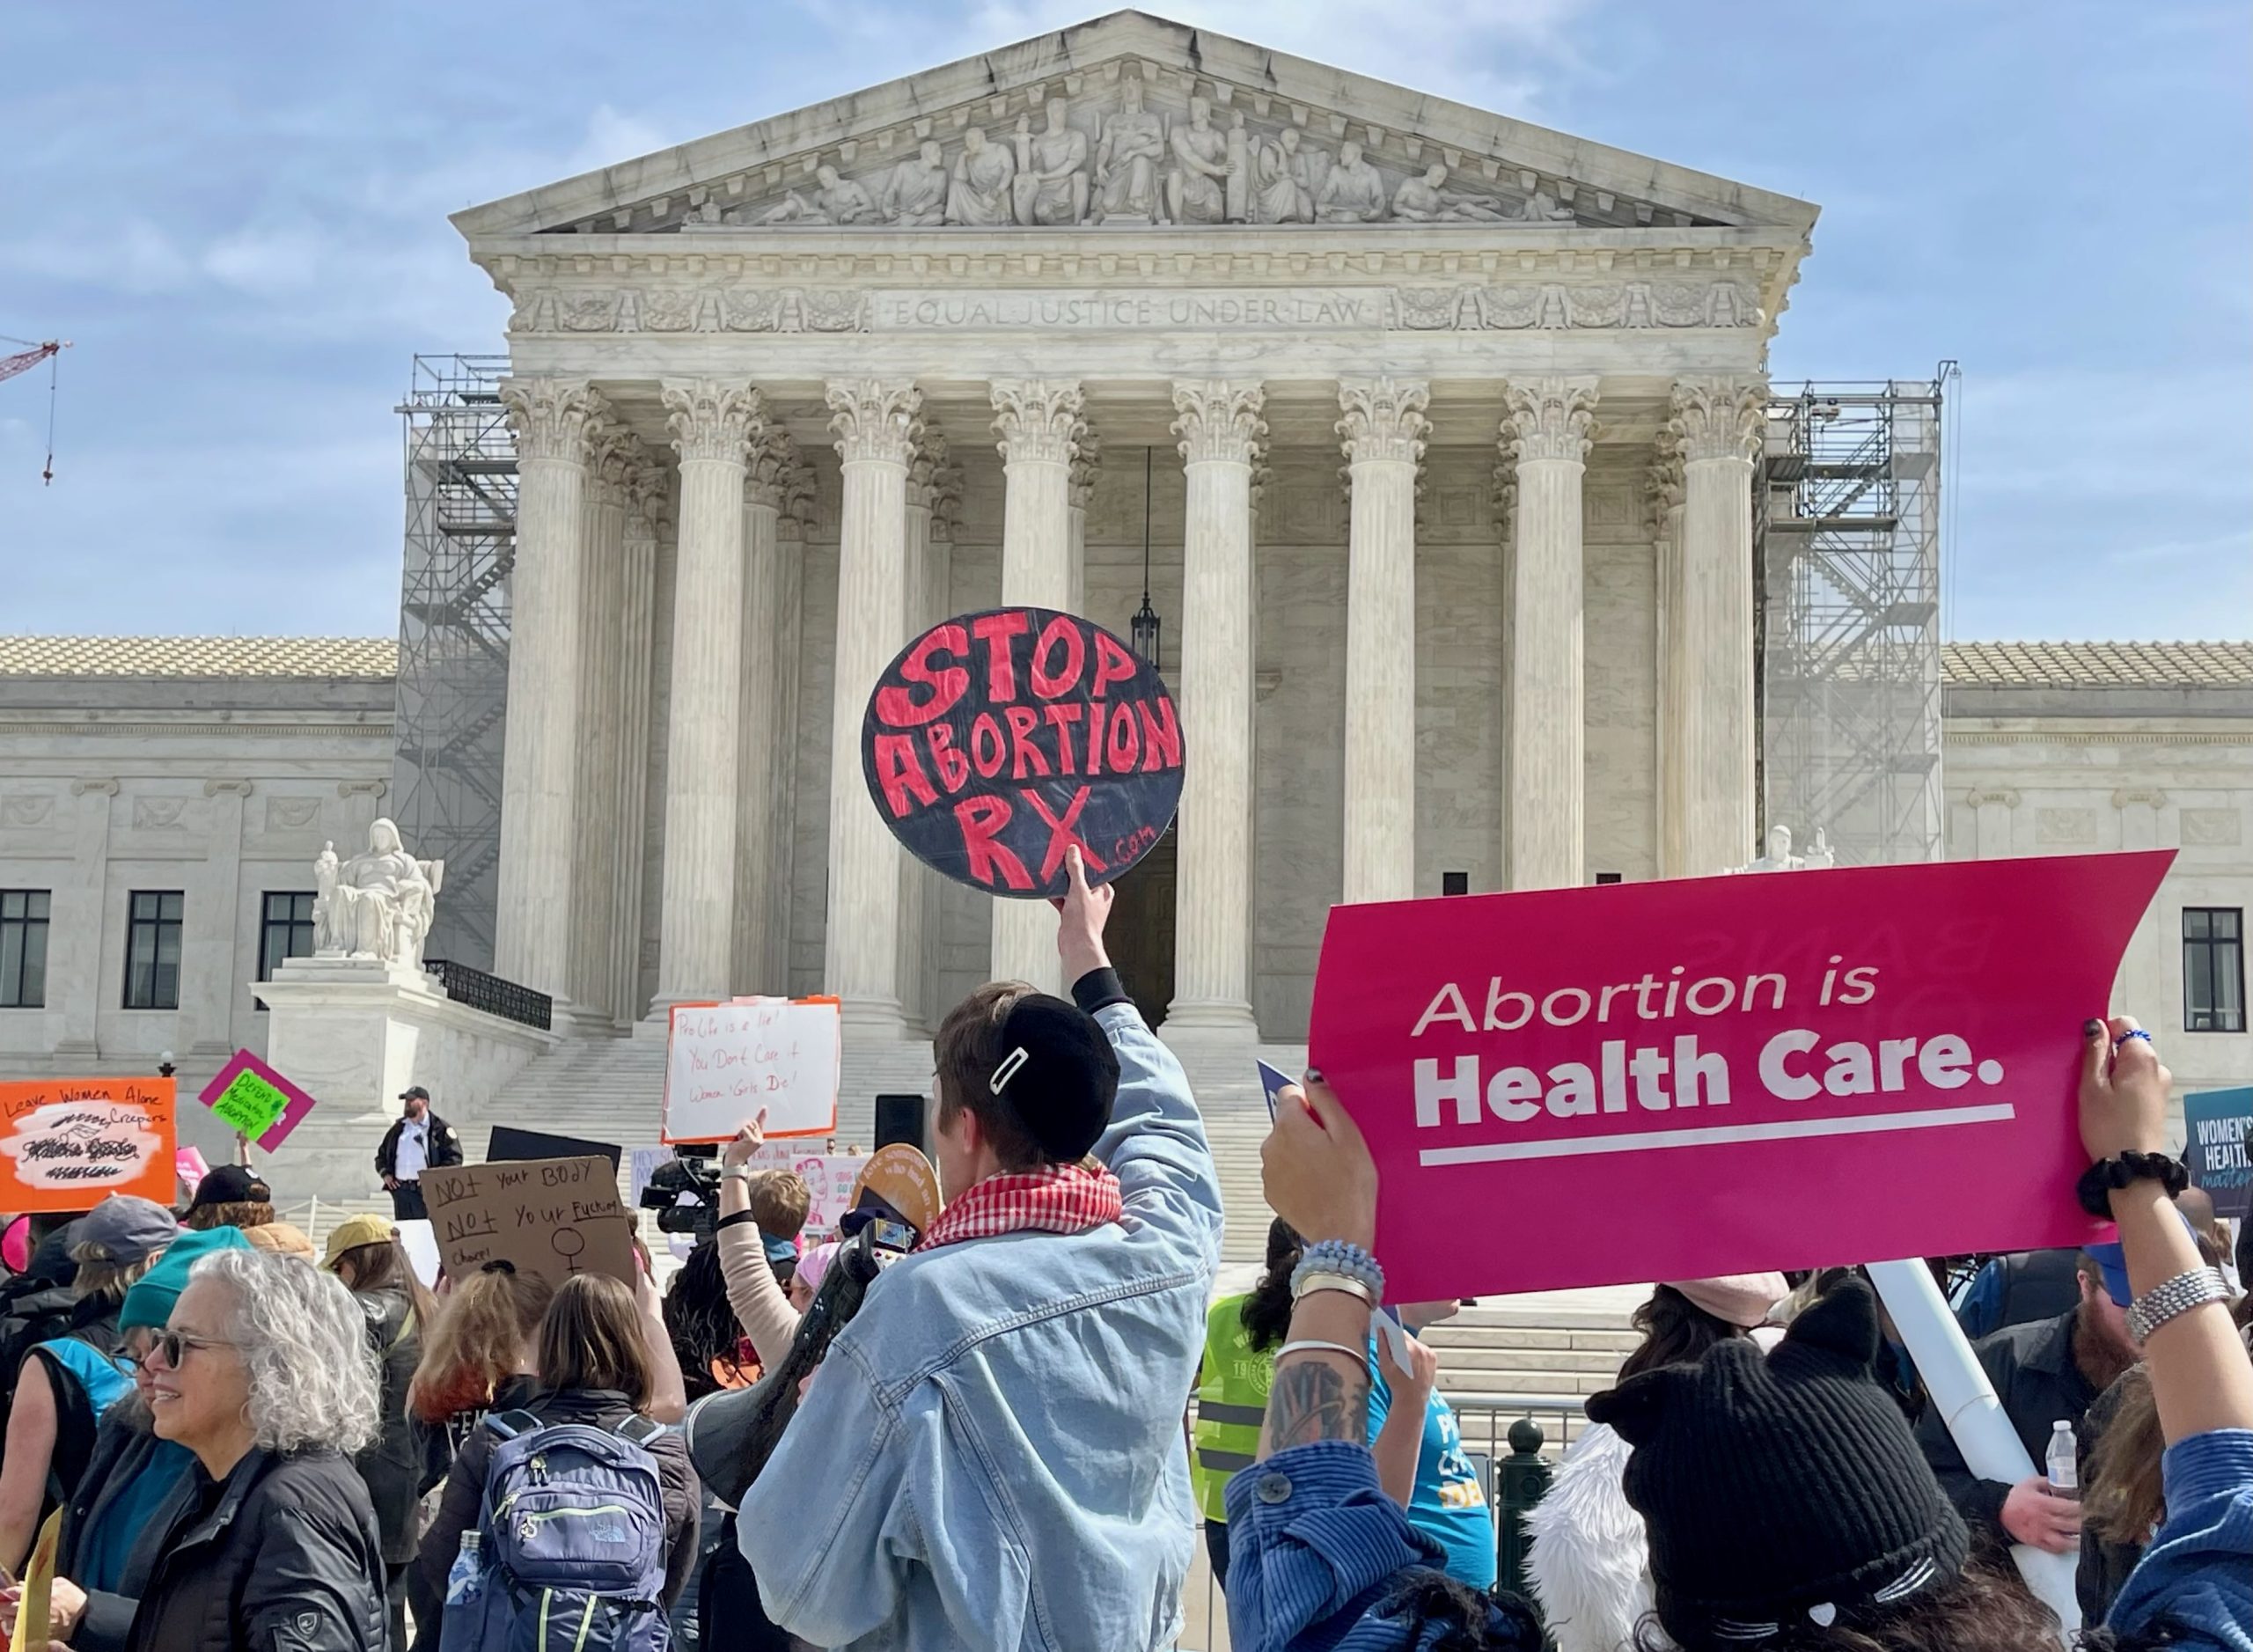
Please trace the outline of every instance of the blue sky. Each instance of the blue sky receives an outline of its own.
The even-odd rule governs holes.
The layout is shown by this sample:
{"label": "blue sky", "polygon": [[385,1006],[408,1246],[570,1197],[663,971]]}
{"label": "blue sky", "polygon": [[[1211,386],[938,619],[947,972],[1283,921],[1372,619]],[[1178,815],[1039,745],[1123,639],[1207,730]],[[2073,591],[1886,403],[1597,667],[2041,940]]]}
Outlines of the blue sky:
{"label": "blue sky", "polygon": [[[25,4],[0,14],[0,61],[14,66],[0,113],[0,334],[66,337],[55,484],[40,486],[48,407],[43,372],[0,384],[0,629],[23,632],[388,634],[395,625],[401,507],[396,405],[415,350],[495,349],[506,311],[444,220],[448,211],[1002,44],[1089,15],[1084,4]],[[1949,629],[1957,638],[2253,636],[2253,102],[2242,4],[1949,0],[1681,5],[1677,0],[1467,0],[1411,8],[1380,0],[1173,0],[1167,15],[1819,202],[1824,213],[1775,349],[1776,378],[1922,377],[1944,356],[1963,362]]]}

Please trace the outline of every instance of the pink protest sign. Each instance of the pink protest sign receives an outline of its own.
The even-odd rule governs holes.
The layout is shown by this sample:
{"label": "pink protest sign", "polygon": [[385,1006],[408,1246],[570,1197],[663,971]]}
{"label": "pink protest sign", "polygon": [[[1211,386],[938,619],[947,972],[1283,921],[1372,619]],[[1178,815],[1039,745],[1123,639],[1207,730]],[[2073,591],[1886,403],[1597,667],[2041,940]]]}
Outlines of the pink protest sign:
{"label": "pink protest sign", "polygon": [[2086,1242],[2098,1228],[2074,1206],[2072,1183],[2084,1165],[2073,1107],[2084,1019],[2110,1009],[2110,988],[2127,940],[2173,858],[2163,851],[1754,875],[1335,907],[1325,933],[1313,1004],[1310,1057],[1363,1129],[1382,1175],[1376,1243],[1391,1299],[1401,1302]]}
{"label": "pink protest sign", "polygon": [[239,1049],[199,1093],[199,1100],[222,1120],[269,1153],[277,1149],[315,1104],[314,1098],[247,1049]]}

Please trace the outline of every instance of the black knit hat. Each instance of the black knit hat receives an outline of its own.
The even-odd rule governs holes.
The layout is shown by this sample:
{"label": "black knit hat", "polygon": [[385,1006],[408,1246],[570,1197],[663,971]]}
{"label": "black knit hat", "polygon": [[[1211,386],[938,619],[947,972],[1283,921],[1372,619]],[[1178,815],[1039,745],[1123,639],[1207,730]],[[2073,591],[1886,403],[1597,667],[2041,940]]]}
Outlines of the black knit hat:
{"label": "black knit hat", "polygon": [[244,1166],[224,1164],[209,1170],[198,1184],[190,1208],[202,1208],[228,1203],[272,1203],[270,1186]]}
{"label": "black knit hat", "polygon": [[1968,1531],[1936,1482],[1906,1422],[1872,1371],[1879,1340],[1875,1301],[1867,1284],[1854,1279],[1806,1310],[1766,1358],[1749,1339],[1714,1346],[1699,1363],[1651,1370],[1586,1402],[1590,1419],[1611,1426],[1633,1449],[1624,1476],[1625,1495],[1647,1521],[1658,1618],[1669,1634],[1684,1647],[1752,1643],[1796,1619],[1858,1626],[1884,1619],[1890,1606],[1955,1577],[1966,1558]]}
{"label": "black knit hat", "polygon": [[1088,1153],[1110,1123],[1120,1073],[1117,1056],[1100,1024],[1072,1003],[1049,995],[1031,994],[1014,1003],[1002,1024],[1002,1056],[988,1089],[1011,1108],[1048,1161],[1074,1163]]}

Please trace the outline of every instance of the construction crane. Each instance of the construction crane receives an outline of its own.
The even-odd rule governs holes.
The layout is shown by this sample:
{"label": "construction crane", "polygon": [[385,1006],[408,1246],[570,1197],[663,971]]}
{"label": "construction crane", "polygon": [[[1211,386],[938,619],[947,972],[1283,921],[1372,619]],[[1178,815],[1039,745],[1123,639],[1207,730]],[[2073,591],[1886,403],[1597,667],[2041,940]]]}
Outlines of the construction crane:
{"label": "construction crane", "polygon": [[56,390],[60,351],[71,347],[71,341],[52,340],[38,342],[0,335],[0,343],[20,345],[26,347],[14,354],[0,357],[0,382],[26,372],[45,360],[50,368],[49,421],[47,459],[41,474],[44,485],[51,485],[53,475],[53,456]]}

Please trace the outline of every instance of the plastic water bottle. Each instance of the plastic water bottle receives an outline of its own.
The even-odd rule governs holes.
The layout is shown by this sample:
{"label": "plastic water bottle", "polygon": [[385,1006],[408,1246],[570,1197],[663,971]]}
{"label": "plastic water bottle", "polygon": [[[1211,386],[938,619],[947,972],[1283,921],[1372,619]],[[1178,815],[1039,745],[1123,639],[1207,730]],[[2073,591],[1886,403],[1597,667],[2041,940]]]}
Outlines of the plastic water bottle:
{"label": "plastic water bottle", "polygon": [[449,1610],[474,1602],[481,1591],[481,1533],[473,1528],[463,1532],[459,1551],[449,1574],[444,1604]]}
{"label": "plastic water bottle", "polygon": [[2046,1472],[2049,1487],[2053,1495],[2077,1500],[2079,1496],[2076,1437],[2072,1422],[2061,1419],[2054,1421],[2052,1435],[2046,1450]]}

